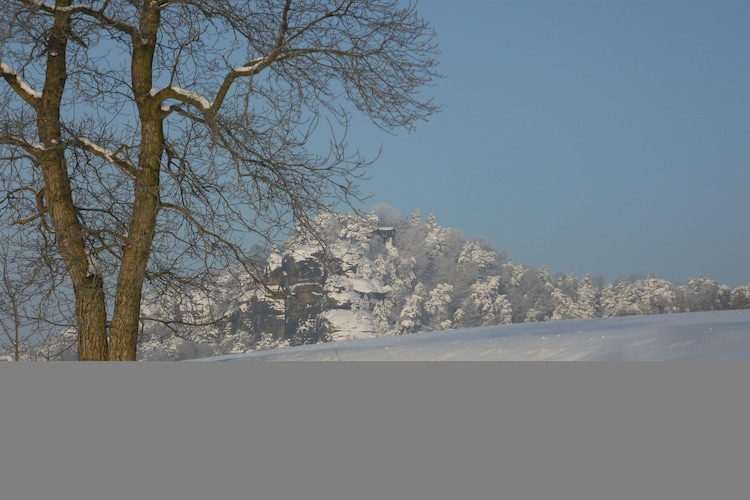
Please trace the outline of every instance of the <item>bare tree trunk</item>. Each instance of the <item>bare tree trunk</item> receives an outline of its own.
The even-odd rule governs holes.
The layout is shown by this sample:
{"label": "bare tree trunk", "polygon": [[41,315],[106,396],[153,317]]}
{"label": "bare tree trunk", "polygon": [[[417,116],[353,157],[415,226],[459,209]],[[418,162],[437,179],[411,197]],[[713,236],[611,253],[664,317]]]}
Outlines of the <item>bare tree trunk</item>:
{"label": "bare tree trunk", "polygon": [[[54,15],[54,23],[47,44],[47,64],[44,90],[38,103],[37,124],[41,142],[46,148],[40,157],[45,186],[45,197],[47,209],[54,226],[60,252],[71,277],[76,298],[76,313],[78,324],[79,360],[108,360],[105,300],[102,277],[97,271],[97,267],[85,247],[84,235],[73,199],[64,148],[54,146],[61,143],[60,108],[67,76],[66,62],[67,34],[70,27],[69,16],[63,12]],[[71,0],[61,0],[56,3],[60,7],[68,7]]]}
{"label": "bare tree trunk", "polygon": [[111,337],[110,360],[117,361],[136,360],[138,328],[140,319],[140,305],[145,274],[154,236],[159,203],[158,189],[159,185],[159,171],[158,166],[141,172],[136,182],[133,216],[129,227],[127,240],[124,250],[115,299],[115,307],[110,331]]}
{"label": "bare tree trunk", "polygon": [[138,172],[135,181],[135,192],[133,210],[123,254],[116,292],[114,312],[110,332],[111,336],[110,359],[114,361],[136,360],[138,330],[140,318],[140,305],[144,280],[155,233],[160,201],[159,192],[161,159],[164,148],[163,118],[160,114],[160,105],[150,94],[152,88],[153,60],[160,17],[160,9],[145,10],[142,19],[142,36],[133,37],[134,51],[132,62],[132,80],[136,103],[142,120],[141,147]]}

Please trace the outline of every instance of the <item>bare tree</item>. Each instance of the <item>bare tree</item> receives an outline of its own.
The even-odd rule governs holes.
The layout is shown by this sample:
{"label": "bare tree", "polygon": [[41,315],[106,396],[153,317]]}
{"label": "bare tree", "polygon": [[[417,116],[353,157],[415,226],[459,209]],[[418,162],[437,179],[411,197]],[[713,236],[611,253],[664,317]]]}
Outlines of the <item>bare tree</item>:
{"label": "bare tree", "polygon": [[59,256],[74,294],[79,360],[135,360],[143,286],[169,287],[192,281],[207,270],[239,262],[258,275],[246,253],[249,235],[270,242],[293,224],[306,228],[309,216],[326,206],[358,197],[356,183],[369,163],[347,144],[346,132],[351,112],[362,112],[381,128],[409,128],[439,109],[418,92],[436,76],[432,29],[416,12],[416,4],[385,0],[5,0],[0,8],[4,21],[0,41],[0,147],[12,161],[4,161],[2,178],[9,218],[33,231],[40,231]]}
{"label": "bare tree", "polygon": [[[25,232],[26,228],[1,224],[0,229],[0,346],[18,362],[22,354],[28,355],[34,349],[46,344],[49,357],[60,360],[63,354],[62,350],[71,348],[56,341],[60,330],[73,326],[64,319],[70,314],[65,305],[70,301],[69,292],[65,287],[60,286],[63,274],[58,266],[59,262],[40,250],[49,246],[38,242],[41,232]],[[4,208],[0,203],[0,211]]]}
{"label": "bare tree", "polygon": [[10,259],[12,254],[9,250],[8,234],[0,234],[0,345],[4,350],[9,347],[12,351],[12,356],[15,361],[19,360],[20,354],[19,350],[22,341],[23,317],[24,296],[26,291],[18,275],[11,266]]}

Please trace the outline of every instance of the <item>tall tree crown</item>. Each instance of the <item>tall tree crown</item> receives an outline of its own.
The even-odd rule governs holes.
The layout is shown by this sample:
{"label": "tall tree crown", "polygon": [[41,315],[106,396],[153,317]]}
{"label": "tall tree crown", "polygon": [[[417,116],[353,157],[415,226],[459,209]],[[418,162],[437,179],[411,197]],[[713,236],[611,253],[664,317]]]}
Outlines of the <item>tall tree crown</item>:
{"label": "tall tree crown", "polygon": [[433,32],[414,4],[391,0],[56,0],[9,0],[0,5],[0,13],[6,21],[0,40],[0,147],[3,151],[1,204],[10,222],[31,224],[49,245],[44,250],[63,259],[76,294],[79,327],[98,289],[115,305],[109,335],[114,338],[122,327],[132,338],[139,319],[137,309],[144,280],[163,287],[192,280],[203,270],[239,261],[250,267],[248,235],[271,242],[292,225],[309,226],[309,217],[328,205],[358,197],[357,184],[369,163],[346,140],[351,112],[363,113],[379,128],[410,128],[439,109],[418,91],[437,76]]}

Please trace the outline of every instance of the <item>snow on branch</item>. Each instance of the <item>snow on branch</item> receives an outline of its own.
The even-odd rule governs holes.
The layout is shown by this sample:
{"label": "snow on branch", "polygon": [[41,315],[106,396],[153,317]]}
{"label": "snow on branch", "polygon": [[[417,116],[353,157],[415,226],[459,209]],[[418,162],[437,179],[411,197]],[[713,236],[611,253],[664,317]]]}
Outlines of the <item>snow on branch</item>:
{"label": "snow on branch", "polygon": [[[48,12],[55,12],[56,6],[52,4],[45,2],[41,0],[26,0],[25,4],[26,3],[40,8]],[[60,12],[65,10],[70,9],[70,7],[60,7]]]}
{"label": "snow on branch", "polygon": [[33,156],[35,156],[35,153],[41,152],[45,150],[44,145],[30,141],[27,139],[19,137],[1,134],[0,135],[0,144],[12,145],[20,147]]}
{"label": "snow on branch", "polygon": [[234,68],[234,73],[238,76],[250,76],[254,74],[262,64],[269,59],[266,57],[260,57],[250,61],[245,65],[240,67]]}
{"label": "snow on branch", "polygon": [[[214,101],[210,101],[205,97],[199,93],[173,86],[165,88],[160,91],[153,89],[150,91],[152,96],[162,95],[163,99],[173,98],[187,104],[193,105],[204,113],[215,111],[220,108],[233,82],[239,77],[251,77],[267,67],[280,56],[282,49],[278,48],[273,53],[267,56],[258,57],[249,61],[242,66],[233,68],[226,76],[218,92]],[[162,106],[163,111],[169,111],[172,107]]]}
{"label": "snow on branch", "polygon": [[204,111],[208,111],[212,108],[212,103],[206,98],[202,95],[196,92],[184,89],[177,87],[170,87],[171,90],[179,96],[183,98],[185,102],[192,104]]}
{"label": "snow on branch", "polygon": [[[211,112],[214,103],[198,92],[192,91],[178,87],[171,86],[158,90],[152,87],[150,94],[151,96],[160,98],[163,101],[169,99],[174,99],[186,104],[191,105],[205,113]],[[163,106],[162,109],[170,109],[167,107]]]}
{"label": "snow on branch", "polygon": [[37,7],[49,13],[77,13],[83,11],[90,11],[95,10],[92,6],[79,4],[77,5],[63,6],[59,6],[40,0],[26,0],[27,3]]}
{"label": "snow on branch", "polygon": [[32,105],[42,97],[42,93],[35,90],[22,79],[14,69],[2,62],[0,62],[0,74],[19,95],[25,100]]}
{"label": "snow on branch", "polygon": [[108,5],[109,1],[104,2],[102,8],[96,9],[91,5],[80,4],[67,6],[59,6],[40,0],[25,0],[25,3],[35,6],[43,11],[51,14],[60,13],[77,14],[79,13],[88,15],[101,21],[108,26],[112,27],[130,35],[135,35],[138,31],[137,26],[132,23],[118,20],[107,16],[104,12]]}
{"label": "snow on branch", "polygon": [[137,169],[135,165],[128,159],[122,157],[115,152],[102,147],[83,137],[79,137],[74,140],[74,144],[81,147],[87,151],[100,157],[123,171],[130,176],[134,176]]}
{"label": "snow on branch", "polygon": [[215,101],[212,103],[217,110],[222,104],[228,93],[231,86],[238,77],[251,77],[270,65],[280,55],[280,49],[276,49],[271,55],[258,57],[249,61],[244,65],[235,68],[228,73],[217,93]]}

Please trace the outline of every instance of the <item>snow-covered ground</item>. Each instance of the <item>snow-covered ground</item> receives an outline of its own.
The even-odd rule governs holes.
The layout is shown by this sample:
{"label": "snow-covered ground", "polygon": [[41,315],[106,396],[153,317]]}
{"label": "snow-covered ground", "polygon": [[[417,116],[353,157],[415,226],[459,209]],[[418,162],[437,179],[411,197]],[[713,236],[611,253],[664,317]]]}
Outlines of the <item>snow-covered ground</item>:
{"label": "snow-covered ground", "polygon": [[690,359],[750,359],[750,310],[725,311],[543,322],[383,337],[319,344],[202,359],[219,361],[234,360],[387,361],[499,361],[503,360],[534,361],[616,360],[635,361]]}

